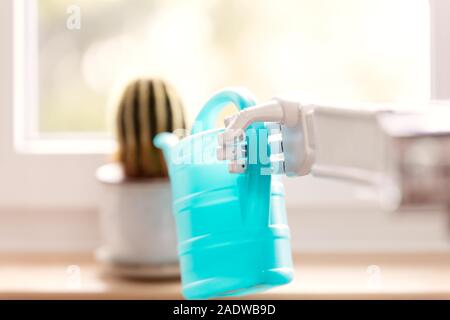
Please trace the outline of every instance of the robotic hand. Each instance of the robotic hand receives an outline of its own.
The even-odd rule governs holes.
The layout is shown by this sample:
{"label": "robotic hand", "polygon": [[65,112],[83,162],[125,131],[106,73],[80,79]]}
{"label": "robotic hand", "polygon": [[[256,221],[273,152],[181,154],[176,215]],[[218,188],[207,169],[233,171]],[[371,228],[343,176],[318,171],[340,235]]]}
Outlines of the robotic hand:
{"label": "robotic hand", "polygon": [[309,174],[313,165],[315,152],[313,122],[313,110],[312,106],[302,106],[299,102],[291,101],[276,98],[266,103],[248,108],[226,119],[225,120],[226,129],[223,133],[219,135],[219,145],[217,150],[218,160],[229,160],[229,171],[232,173],[241,173],[245,171],[246,165],[246,146],[243,142],[245,135],[245,129],[251,124],[255,122],[268,122],[268,127],[270,131],[269,141],[271,153],[272,168],[274,173],[284,173],[289,176],[300,176]]}
{"label": "robotic hand", "polygon": [[228,160],[230,173],[240,173],[245,172],[248,159],[248,147],[245,142],[245,129],[254,122],[265,122],[270,131],[269,140],[272,173],[290,176],[302,176],[311,173],[316,176],[347,180],[377,187],[382,205],[390,209],[397,209],[403,207],[437,204],[450,206],[450,129],[450,110],[448,102],[427,103],[420,105],[369,105],[303,104],[297,101],[275,98],[268,102],[245,109],[225,120],[226,129],[218,138],[217,156],[219,160]]}

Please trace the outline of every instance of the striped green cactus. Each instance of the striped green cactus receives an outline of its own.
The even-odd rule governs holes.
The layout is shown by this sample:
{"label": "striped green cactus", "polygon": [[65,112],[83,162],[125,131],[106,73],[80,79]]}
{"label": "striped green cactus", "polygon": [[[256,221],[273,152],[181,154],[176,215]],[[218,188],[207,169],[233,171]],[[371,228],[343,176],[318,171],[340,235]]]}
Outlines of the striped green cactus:
{"label": "striped green cactus", "polygon": [[125,175],[130,178],[146,178],[167,177],[168,173],[163,156],[160,150],[153,145],[153,139],[158,133],[165,132],[172,132],[178,129],[186,129],[186,123],[183,108],[179,98],[173,89],[161,80],[153,79],[138,79],[129,84],[126,88],[119,103],[117,115],[118,159],[123,166]]}

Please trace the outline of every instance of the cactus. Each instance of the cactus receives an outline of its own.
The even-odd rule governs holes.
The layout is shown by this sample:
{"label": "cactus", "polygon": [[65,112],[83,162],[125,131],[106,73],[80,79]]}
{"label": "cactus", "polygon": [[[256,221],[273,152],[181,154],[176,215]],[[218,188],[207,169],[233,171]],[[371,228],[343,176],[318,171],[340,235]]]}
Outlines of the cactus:
{"label": "cactus", "polygon": [[185,129],[186,125],[183,108],[180,100],[173,89],[161,80],[151,79],[138,79],[129,84],[126,88],[119,102],[116,121],[117,129],[118,151],[118,159],[124,169],[125,176],[131,178],[148,178],[167,177],[168,174],[162,152],[153,145],[153,139],[158,133],[165,132],[172,132],[178,129]]}

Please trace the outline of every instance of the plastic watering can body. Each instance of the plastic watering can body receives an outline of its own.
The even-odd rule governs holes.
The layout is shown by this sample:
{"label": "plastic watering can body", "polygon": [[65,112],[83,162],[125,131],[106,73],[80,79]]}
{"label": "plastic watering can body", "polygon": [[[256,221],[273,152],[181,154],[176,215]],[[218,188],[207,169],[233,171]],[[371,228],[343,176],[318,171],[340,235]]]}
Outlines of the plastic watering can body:
{"label": "plastic watering can body", "polygon": [[[190,299],[198,299],[252,293],[290,282],[293,277],[289,230],[286,219],[283,184],[269,175],[260,174],[264,165],[258,162],[249,165],[245,174],[229,174],[227,163],[216,160],[217,134],[224,129],[213,129],[219,112],[226,105],[232,103],[242,109],[255,103],[246,93],[238,90],[223,90],[210,99],[198,116],[191,135],[180,140],[173,134],[165,133],[158,135],[155,139],[155,145],[162,149],[168,166],[172,189],[173,206],[177,230],[178,248],[184,296]],[[264,124],[256,124],[251,129],[258,130],[264,128]]]}

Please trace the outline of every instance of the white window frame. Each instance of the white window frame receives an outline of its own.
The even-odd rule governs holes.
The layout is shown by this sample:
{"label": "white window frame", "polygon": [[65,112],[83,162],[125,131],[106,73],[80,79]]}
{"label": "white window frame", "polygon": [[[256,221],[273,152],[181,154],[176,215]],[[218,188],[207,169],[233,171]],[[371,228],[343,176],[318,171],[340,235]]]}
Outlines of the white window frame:
{"label": "white window frame", "polygon": [[[93,173],[93,164],[100,165],[108,154],[114,150],[116,142],[101,136],[72,135],[68,136],[58,135],[37,136],[36,120],[38,110],[37,51],[36,4],[37,0],[5,0],[1,5],[8,11],[12,12],[13,20],[5,22],[7,28],[2,30],[6,33],[13,32],[14,60],[3,59],[7,70],[9,65],[14,62],[13,76],[14,80],[13,93],[13,98],[14,107],[7,111],[5,116],[0,121],[4,122],[12,115],[14,119],[11,138],[11,131],[6,133],[0,138],[4,145],[9,145],[12,139],[15,145],[6,152],[7,158],[14,159],[19,158],[26,162],[35,164],[39,163],[43,173],[47,167],[52,172],[65,165],[74,162],[71,170],[58,173],[59,178],[65,176],[67,181],[73,178],[81,182],[83,177],[91,177]],[[430,0],[432,23],[432,54],[432,98],[448,98],[450,78],[450,63],[447,58],[450,54],[450,47],[446,38],[445,30],[450,30],[450,22],[444,15],[450,8],[449,0]],[[86,179],[85,184],[88,190],[95,190],[93,179]],[[335,203],[354,203],[354,198],[346,201],[336,199]],[[14,163],[11,172],[20,171]],[[33,180],[38,180],[40,174],[33,172],[29,175],[37,175]],[[330,194],[334,193],[334,187],[330,186]],[[10,127],[10,123],[5,123],[4,128]],[[298,184],[290,180],[289,185]],[[89,201],[85,204],[93,205],[93,201]],[[316,198],[313,191],[311,191],[312,198]],[[46,180],[54,177],[46,175]],[[72,199],[71,195],[62,198]],[[314,189],[314,181],[312,186],[308,190]],[[310,204],[318,201],[314,199]],[[330,202],[330,206],[337,204]],[[322,185],[317,189],[322,190]]]}
{"label": "white window frame", "polygon": [[37,6],[39,0],[15,0],[14,5],[14,55],[15,59],[14,66],[14,144],[17,151],[23,153],[48,154],[108,154],[114,151],[115,145],[114,140],[104,134],[94,133],[44,134],[40,133],[38,128],[39,106],[38,57],[38,11]]}
{"label": "white window frame", "polygon": [[[36,73],[33,64],[33,47],[37,38],[31,37],[31,45],[25,36],[28,30],[32,36],[34,28],[26,18],[30,11],[22,10],[27,5],[32,4],[35,0],[6,0],[0,2],[0,12],[5,13],[2,17],[0,32],[1,45],[0,62],[0,131],[0,208],[45,208],[58,207],[81,208],[95,208],[99,189],[94,177],[95,169],[106,161],[105,156],[112,148],[113,144],[108,145],[106,140],[101,141],[93,139],[88,142],[81,139],[35,139],[26,128],[29,124],[22,120],[31,118],[25,116],[25,108],[36,103],[37,91]],[[58,153],[52,152],[59,149]]]}

